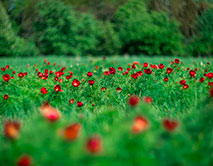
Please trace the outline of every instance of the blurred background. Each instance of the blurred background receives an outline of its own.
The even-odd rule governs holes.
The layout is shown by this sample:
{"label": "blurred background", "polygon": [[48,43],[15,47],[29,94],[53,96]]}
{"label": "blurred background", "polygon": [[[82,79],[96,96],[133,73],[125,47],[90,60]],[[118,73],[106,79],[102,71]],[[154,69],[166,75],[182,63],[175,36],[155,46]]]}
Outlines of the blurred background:
{"label": "blurred background", "polygon": [[91,55],[95,56],[104,55],[122,55],[126,54],[133,55],[139,55],[141,54],[151,56],[157,55],[176,56],[204,56],[208,57],[213,55],[213,4],[212,0],[0,0],[0,56],[26,56],[53,55],[84,56]]}

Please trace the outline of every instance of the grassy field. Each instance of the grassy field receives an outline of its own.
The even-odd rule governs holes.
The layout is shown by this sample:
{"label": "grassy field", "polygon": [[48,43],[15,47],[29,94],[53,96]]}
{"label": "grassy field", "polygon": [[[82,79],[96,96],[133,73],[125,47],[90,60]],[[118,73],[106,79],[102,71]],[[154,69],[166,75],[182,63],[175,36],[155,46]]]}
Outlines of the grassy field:
{"label": "grassy field", "polygon": [[213,59],[161,57],[125,57],[95,57],[76,58],[62,57],[18,58],[0,58],[0,70],[0,126],[0,165],[5,166],[15,165],[22,166],[38,165],[38,166],[101,165],[106,166],[129,165],[133,166],[138,165],[150,166],[155,165],[213,165],[213,159],[213,65]]}

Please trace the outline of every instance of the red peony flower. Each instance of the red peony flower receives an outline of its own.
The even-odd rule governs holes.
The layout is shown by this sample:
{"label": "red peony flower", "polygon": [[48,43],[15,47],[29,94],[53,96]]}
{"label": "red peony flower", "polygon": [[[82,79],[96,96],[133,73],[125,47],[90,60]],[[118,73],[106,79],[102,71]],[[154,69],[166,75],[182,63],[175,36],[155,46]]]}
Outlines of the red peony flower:
{"label": "red peony flower", "polygon": [[102,142],[100,137],[94,136],[90,138],[89,138],[86,145],[87,149],[90,153],[97,153],[101,151],[102,147]]}
{"label": "red peony flower", "polygon": [[47,92],[47,89],[44,87],[41,88],[41,93],[44,94],[48,93]]}
{"label": "red peony flower", "polygon": [[109,68],[109,73],[113,75],[116,73],[116,69],[112,67]]}
{"label": "red peony flower", "polygon": [[3,132],[4,132],[4,136],[10,139],[14,139],[18,138],[20,129],[20,123],[17,121],[12,121],[14,122],[8,121],[4,123],[4,127]]}
{"label": "red peony flower", "polygon": [[148,121],[142,116],[137,116],[134,120],[132,128],[132,132],[136,134],[137,134],[144,131],[148,128]]}
{"label": "red peony flower", "polygon": [[173,69],[174,68],[169,68],[171,67],[167,68],[166,70],[168,74],[172,73]]}
{"label": "red peony flower", "polygon": [[153,73],[152,72],[152,70],[148,68],[149,69],[144,69],[144,73],[149,74]]}
{"label": "red peony flower", "polygon": [[123,90],[119,87],[117,87],[116,90],[117,92],[121,92]]}
{"label": "red peony flower", "polygon": [[8,74],[4,74],[3,76],[3,80],[6,82],[8,82],[10,79],[10,75]]}
{"label": "red peony flower", "polygon": [[56,92],[61,92],[62,90],[60,85],[56,85],[55,84],[54,89]]}
{"label": "red peony flower", "polygon": [[17,162],[17,166],[32,166],[32,161],[31,157],[27,155],[24,155],[20,157]]}
{"label": "red peony flower", "polygon": [[201,83],[205,81],[205,78],[203,77],[201,77],[200,80]]}
{"label": "red peony flower", "polygon": [[74,99],[70,99],[69,102],[71,104],[73,104],[75,100]]}
{"label": "red peony flower", "polygon": [[135,69],[136,67],[136,65],[134,63],[132,66],[132,69]]}
{"label": "red peony flower", "polygon": [[185,80],[181,80],[180,83],[180,85],[185,85],[186,83],[186,81]]}
{"label": "red peony flower", "polygon": [[106,87],[102,87],[101,90],[104,91],[106,90]]}
{"label": "red peony flower", "polygon": [[162,69],[165,67],[163,64],[159,64],[159,68]]}
{"label": "red peony flower", "polygon": [[90,77],[94,74],[92,72],[88,72],[87,75],[89,77]]}
{"label": "red peony flower", "polygon": [[76,79],[74,79],[72,83],[72,84],[74,87],[78,87],[81,83]]}
{"label": "red peony flower", "polygon": [[148,67],[148,63],[145,62],[143,65],[144,68]]}
{"label": "red peony flower", "polygon": [[179,64],[180,60],[179,59],[175,59],[175,63],[178,64]]}
{"label": "red peony flower", "polygon": [[145,103],[152,103],[153,101],[153,99],[151,97],[145,96],[144,95],[143,100]]}
{"label": "red peony flower", "polygon": [[208,78],[211,79],[213,78],[213,73],[211,72],[210,71],[207,75]]}
{"label": "red peony flower", "polygon": [[168,77],[165,77],[164,80],[166,82],[168,82],[169,78],[168,80]]}
{"label": "red peony flower", "polygon": [[59,111],[54,108],[48,103],[44,103],[40,108],[42,114],[48,121],[53,122],[57,121],[60,117],[60,115]]}
{"label": "red peony flower", "polygon": [[173,121],[169,119],[164,119],[163,122],[163,126],[167,131],[171,131],[170,132],[175,130],[178,126],[178,122],[177,121]]}
{"label": "red peony flower", "polygon": [[80,133],[81,128],[81,124],[77,123],[73,123],[75,124],[72,124],[66,127],[65,128],[63,131],[63,137],[66,138],[64,139],[68,141],[72,141],[76,139],[77,139]]}
{"label": "red peony flower", "polygon": [[128,99],[128,104],[133,107],[134,107],[139,104],[140,100],[140,98],[138,96],[134,95],[130,96]]}
{"label": "red peony flower", "polygon": [[209,96],[213,98],[213,88],[210,88],[209,94],[211,95]]}
{"label": "red peony flower", "polygon": [[132,78],[137,79],[138,78],[138,74],[137,73],[133,73],[131,76]]}
{"label": "red peony flower", "polygon": [[122,67],[118,67],[119,72],[120,71],[123,71],[123,68]]}
{"label": "red peony flower", "polygon": [[18,73],[18,77],[23,78],[24,77],[24,73],[23,72],[19,72],[21,73]]}
{"label": "red peony flower", "polygon": [[195,77],[196,73],[194,70],[190,70],[189,73],[189,74],[191,77]]}
{"label": "red peony flower", "polygon": [[96,82],[94,80],[90,80],[88,81],[90,85],[92,85]]}
{"label": "red peony flower", "polygon": [[184,84],[183,87],[183,89],[188,89],[189,87],[189,85],[188,84]]}
{"label": "red peony flower", "polygon": [[82,107],[83,106],[83,102],[79,101],[77,103],[78,107]]}
{"label": "red peony flower", "polygon": [[3,98],[5,99],[3,100],[7,100],[9,97],[6,93]]}

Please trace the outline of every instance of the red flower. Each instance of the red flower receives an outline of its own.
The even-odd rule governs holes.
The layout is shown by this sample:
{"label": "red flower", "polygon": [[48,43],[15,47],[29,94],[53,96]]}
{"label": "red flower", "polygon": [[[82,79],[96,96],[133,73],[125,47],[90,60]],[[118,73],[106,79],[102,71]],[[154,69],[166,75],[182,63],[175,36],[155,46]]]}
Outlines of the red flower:
{"label": "red flower", "polygon": [[66,138],[64,139],[68,141],[72,141],[78,138],[79,134],[80,134],[81,126],[79,123],[76,123],[72,124],[66,127],[63,131],[63,137]]}
{"label": "red flower", "polygon": [[116,91],[121,92],[122,89],[119,87],[118,88],[117,86]]}
{"label": "red flower", "polygon": [[102,147],[102,142],[100,137],[94,136],[90,138],[89,138],[86,145],[87,149],[90,153],[97,153],[101,151]]}
{"label": "red flower", "polygon": [[71,104],[73,104],[75,100],[74,99],[70,99],[69,102]]}
{"label": "red flower", "polygon": [[188,89],[189,87],[189,85],[188,84],[184,84],[183,87],[183,89]]}
{"label": "red flower", "polygon": [[152,103],[153,101],[151,97],[145,96],[144,95],[143,100],[145,103]]}
{"label": "red flower", "polygon": [[175,59],[175,63],[178,64],[179,64],[180,60],[179,59]]}
{"label": "red flower", "polygon": [[106,90],[106,87],[102,87],[101,90],[104,91]]}
{"label": "red flower", "polygon": [[213,78],[213,73],[209,72],[207,75],[208,78],[211,79]]}
{"label": "red flower", "polygon": [[203,77],[201,77],[200,80],[201,83],[205,81],[205,78]]}
{"label": "red flower", "polygon": [[213,86],[213,82],[209,82],[208,84],[209,86]]}
{"label": "red flower", "polygon": [[18,76],[21,78],[25,77],[24,76],[24,74],[25,73],[22,72],[18,73]]}
{"label": "red flower", "polygon": [[174,68],[169,68],[171,67],[167,68],[166,70],[168,74],[172,73],[173,69]]}
{"label": "red flower", "polygon": [[90,77],[94,74],[92,72],[88,72],[87,75],[89,77]]}
{"label": "red flower", "polygon": [[152,70],[148,68],[149,69],[144,69],[144,72],[147,74],[151,74],[152,72]]}
{"label": "red flower", "polygon": [[120,71],[123,71],[123,68],[122,67],[118,67],[119,72]]}
{"label": "red flower", "polygon": [[177,121],[173,121],[169,119],[164,119],[163,122],[163,127],[168,131],[174,131],[178,126],[178,122]]}
{"label": "red flower", "polygon": [[142,71],[139,71],[138,70],[137,75],[142,76],[143,74],[143,72]]}
{"label": "red flower", "polygon": [[6,137],[10,139],[14,139],[18,138],[20,129],[20,123],[17,121],[15,121],[13,122],[8,121],[4,123],[4,133],[5,137]]}
{"label": "red flower", "polygon": [[180,83],[180,85],[185,85],[186,83],[186,81],[185,80],[181,80]]}
{"label": "red flower", "polygon": [[165,67],[163,64],[159,64],[159,68],[162,69]]}
{"label": "red flower", "polygon": [[144,68],[148,67],[148,63],[145,62],[143,65]]}
{"label": "red flower", "polygon": [[59,111],[54,108],[48,103],[44,103],[40,108],[42,114],[48,121],[53,122],[57,121],[60,117],[60,115]]}
{"label": "red flower", "polygon": [[27,155],[24,155],[20,157],[17,162],[17,166],[32,166],[32,161],[31,157]]}
{"label": "red flower", "polygon": [[132,69],[135,69],[136,67],[136,65],[134,63],[132,66]]}
{"label": "red flower", "polygon": [[138,78],[138,74],[137,73],[133,73],[131,76],[132,78],[137,79]]}
{"label": "red flower", "polygon": [[209,96],[213,98],[213,88],[210,88],[209,94],[211,95]]}
{"label": "red flower", "polygon": [[189,73],[191,77],[195,77],[196,72],[194,70],[190,70]]}
{"label": "red flower", "polygon": [[48,93],[47,92],[47,89],[43,87],[41,89],[41,93],[44,94]]}
{"label": "red flower", "polygon": [[54,89],[56,92],[61,92],[62,90],[60,85],[56,85],[55,84]]}
{"label": "red flower", "polygon": [[168,82],[169,78],[168,80],[168,77],[165,77],[164,80],[166,82]]}
{"label": "red flower", "polygon": [[140,100],[140,98],[138,96],[134,95],[132,96],[130,96],[128,100],[128,104],[133,107],[139,104]]}
{"label": "red flower", "polygon": [[10,75],[8,74],[4,74],[3,76],[3,80],[6,82],[8,82],[10,79]]}
{"label": "red flower", "polygon": [[78,107],[82,107],[83,106],[83,102],[79,101],[77,103]]}
{"label": "red flower", "polygon": [[81,83],[76,79],[74,79],[72,83],[72,84],[74,87],[78,87]]}
{"label": "red flower", "polygon": [[7,100],[9,97],[6,93],[3,98],[5,99],[3,100]]}
{"label": "red flower", "polygon": [[113,75],[116,73],[116,69],[112,67],[109,68],[109,73]]}
{"label": "red flower", "polygon": [[96,82],[94,80],[90,80],[88,81],[90,85],[92,85]]}
{"label": "red flower", "polygon": [[142,132],[148,128],[148,121],[142,116],[137,116],[134,120],[132,128],[132,132],[136,134],[140,133],[141,132]]}

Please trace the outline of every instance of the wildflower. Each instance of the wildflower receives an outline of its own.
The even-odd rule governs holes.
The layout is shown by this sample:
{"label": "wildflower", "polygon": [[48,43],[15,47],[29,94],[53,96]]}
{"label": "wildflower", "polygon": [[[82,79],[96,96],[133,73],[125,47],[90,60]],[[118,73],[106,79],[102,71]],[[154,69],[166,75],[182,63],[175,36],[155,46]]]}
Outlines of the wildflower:
{"label": "wildflower", "polygon": [[4,133],[5,137],[9,138],[10,139],[14,139],[18,138],[20,129],[20,123],[17,121],[12,121],[14,122],[8,121],[4,123]]}
{"label": "wildflower", "polygon": [[25,73],[22,72],[18,73],[18,76],[21,78],[25,77],[24,76],[24,74]]}
{"label": "wildflower", "polygon": [[153,73],[152,72],[152,70],[148,68],[149,69],[144,69],[144,73],[149,74]]}
{"label": "wildflower", "polygon": [[59,111],[54,108],[48,103],[44,103],[40,108],[42,114],[48,121],[53,122],[57,121],[60,117],[60,115]]}
{"label": "wildflower", "polygon": [[167,68],[166,70],[168,74],[172,73],[173,69],[174,68],[169,68],[171,67]]}
{"label": "wildflower", "polygon": [[145,96],[144,95],[143,100],[145,103],[152,103],[153,101],[153,99],[151,97]]}
{"label": "wildflower", "polygon": [[7,100],[9,98],[8,94],[5,94],[3,98],[5,99],[3,100]]}
{"label": "wildflower", "polygon": [[92,85],[96,82],[94,80],[90,80],[88,81],[90,85]]}
{"label": "wildflower", "polygon": [[168,82],[169,78],[168,80],[168,77],[165,77],[164,80],[166,82]]}
{"label": "wildflower", "polygon": [[74,79],[72,83],[72,84],[74,87],[78,87],[81,83],[76,79]]}
{"label": "wildflower", "polygon": [[142,132],[148,128],[148,121],[142,116],[137,116],[134,120],[132,128],[132,132],[136,134],[140,133],[141,132]]}
{"label": "wildflower", "polygon": [[163,64],[159,64],[159,68],[162,69],[165,67]]}
{"label": "wildflower", "polygon": [[3,80],[6,82],[8,82],[10,79],[10,75],[8,74],[4,74],[3,76]]}
{"label": "wildflower", "polygon": [[17,166],[32,166],[32,161],[31,157],[27,155],[24,155],[20,157],[17,162]]}
{"label": "wildflower", "polygon": [[73,104],[75,100],[74,99],[70,99],[69,102],[71,104]]}
{"label": "wildflower", "polygon": [[41,93],[44,94],[48,93],[47,92],[47,89],[44,87],[41,88]]}
{"label": "wildflower", "polygon": [[95,154],[93,153],[97,153],[101,151],[102,147],[102,142],[100,137],[94,136],[90,138],[89,138],[86,145],[87,149],[89,152]]}
{"label": "wildflower", "polygon": [[104,91],[106,90],[106,87],[102,87],[101,90]]}
{"label": "wildflower", "polygon": [[175,63],[178,64],[179,64],[180,60],[179,59],[175,59]]}
{"label": "wildflower", "polygon": [[119,87],[117,87],[116,90],[117,92],[121,92],[122,89]]}
{"label": "wildflower", "polygon": [[79,101],[77,103],[78,107],[82,107],[83,106],[83,102]]}
{"label": "wildflower", "polygon": [[186,83],[186,81],[185,80],[181,80],[180,83],[180,85],[185,85]]}
{"label": "wildflower", "polygon": [[78,138],[79,134],[80,134],[81,126],[79,123],[75,123],[73,124],[72,124],[66,127],[65,128],[63,131],[63,137],[66,139],[64,140],[71,141],[72,141]]}
{"label": "wildflower", "polygon": [[205,81],[205,78],[203,77],[201,77],[200,80],[201,83]]}
{"label": "wildflower", "polygon": [[92,72],[88,72],[87,75],[89,77],[90,77],[94,74]]}
{"label": "wildflower", "polygon": [[113,75],[116,73],[116,69],[112,67],[109,68],[109,73]]}
{"label": "wildflower", "polygon": [[163,127],[168,131],[174,131],[178,126],[178,122],[177,121],[173,121],[169,119],[164,119],[163,122]]}
{"label": "wildflower", "polygon": [[128,99],[128,104],[133,107],[134,107],[139,104],[140,100],[140,98],[138,96],[134,95],[130,96]]}
{"label": "wildflower", "polygon": [[54,89],[56,92],[61,92],[62,90],[60,85],[56,85],[55,84]]}
{"label": "wildflower", "polygon": [[189,87],[189,85],[188,84],[184,84],[183,87],[183,89],[188,89]]}
{"label": "wildflower", "polygon": [[189,74],[191,77],[195,77],[196,72],[194,70],[190,70],[189,73]]}

